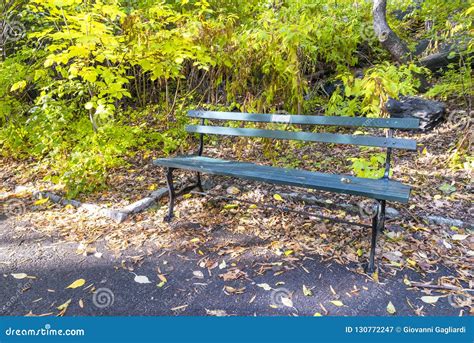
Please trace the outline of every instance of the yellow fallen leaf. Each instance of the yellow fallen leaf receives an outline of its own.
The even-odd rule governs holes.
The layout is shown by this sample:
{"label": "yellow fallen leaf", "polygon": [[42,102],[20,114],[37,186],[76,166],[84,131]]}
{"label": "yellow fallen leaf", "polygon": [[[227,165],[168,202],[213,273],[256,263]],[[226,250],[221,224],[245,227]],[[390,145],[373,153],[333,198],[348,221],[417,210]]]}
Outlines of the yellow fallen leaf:
{"label": "yellow fallen leaf", "polygon": [[70,204],[68,204],[64,207],[67,211],[68,210],[74,209],[74,206]]}
{"label": "yellow fallen leaf", "polygon": [[363,251],[360,247],[357,251],[357,254],[360,258],[363,254]]}
{"label": "yellow fallen leaf", "polygon": [[412,260],[408,258],[406,260],[409,265],[413,267],[417,266],[416,265],[416,261]]}
{"label": "yellow fallen leaf", "polygon": [[86,281],[83,279],[79,279],[75,281],[68,286],[67,285],[66,289],[71,288],[69,289],[74,289],[80,287],[84,285]]}
{"label": "yellow fallen leaf", "polygon": [[312,316],[318,317],[322,316],[322,314],[318,312],[317,312]]}
{"label": "yellow fallen leaf", "polygon": [[337,300],[332,300],[334,301],[329,301],[334,305],[340,307],[344,306],[344,305],[341,301]]}
{"label": "yellow fallen leaf", "polygon": [[255,205],[257,204],[253,204],[249,206],[249,209],[255,209],[259,206]]}
{"label": "yellow fallen leaf", "polygon": [[273,198],[278,201],[283,201],[283,197],[282,199],[281,195],[277,194],[275,194],[274,193]]}
{"label": "yellow fallen leaf", "polygon": [[198,238],[194,238],[190,240],[190,243],[196,243],[200,241],[200,239]]}
{"label": "yellow fallen leaf", "polygon": [[49,198],[44,198],[40,199],[34,202],[34,205],[42,205],[48,202],[49,200]]}
{"label": "yellow fallen leaf", "polygon": [[156,190],[157,186],[157,184],[153,184],[148,187],[148,189],[152,191]]}
{"label": "yellow fallen leaf", "polygon": [[386,309],[389,314],[395,314],[396,312],[396,310],[392,302],[390,301],[388,304]]}
{"label": "yellow fallen leaf", "polygon": [[192,194],[188,193],[186,194],[185,194],[181,197],[184,199],[188,199],[192,197]]}
{"label": "yellow fallen leaf", "polygon": [[294,253],[294,251],[292,250],[287,250],[284,252],[285,256],[288,256]]}
{"label": "yellow fallen leaf", "polygon": [[313,294],[311,290],[309,289],[304,285],[303,286],[303,294],[306,296],[312,296]]}
{"label": "yellow fallen leaf", "polygon": [[228,210],[230,209],[234,209],[238,208],[238,204],[226,204],[224,207],[224,209]]}
{"label": "yellow fallen leaf", "polygon": [[61,311],[62,311],[67,309],[72,300],[73,299],[70,299],[68,300],[64,303],[56,308]]}

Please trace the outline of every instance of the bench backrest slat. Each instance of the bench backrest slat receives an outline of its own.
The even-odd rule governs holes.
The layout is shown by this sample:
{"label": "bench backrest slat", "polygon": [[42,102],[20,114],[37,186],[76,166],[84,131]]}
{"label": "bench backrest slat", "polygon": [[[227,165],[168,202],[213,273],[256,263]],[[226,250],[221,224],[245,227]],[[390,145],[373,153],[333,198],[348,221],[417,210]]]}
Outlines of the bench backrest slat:
{"label": "bench backrest slat", "polygon": [[416,150],[416,141],[408,139],[401,139],[359,135],[334,134],[328,133],[296,132],[288,131],[259,129],[237,128],[214,126],[190,125],[185,127],[187,132],[204,134],[225,135],[233,136],[256,137],[269,138],[285,140],[295,140],[317,142],[355,145],[376,147],[401,149],[410,150]]}
{"label": "bench backrest slat", "polygon": [[358,117],[334,116],[291,115],[271,114],[256,114],[229,112],[221,112],[209,111],[191,110],[187,114],[193,118],[197,118],[215,120],[240,121],[256,122],[275,123],[297,124],[306,125],[338,126],[349,127],[361,127],[382,128],[405,129],[415,129],[419,128],[419,119],[413,118],[372,118]]}

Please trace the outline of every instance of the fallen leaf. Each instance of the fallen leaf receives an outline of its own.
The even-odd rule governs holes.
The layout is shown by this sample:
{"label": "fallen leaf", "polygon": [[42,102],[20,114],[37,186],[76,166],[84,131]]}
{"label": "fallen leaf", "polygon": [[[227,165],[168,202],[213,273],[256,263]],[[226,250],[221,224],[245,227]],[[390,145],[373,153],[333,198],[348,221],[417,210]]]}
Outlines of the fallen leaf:
{"label": "fallen leaf", "polygon": [[11,275],[16,279],[23,279],[28,277],[28,275],[24,273],[12,273]]}
{"label": "fallen leaf", "polygon": [[80,299],[78,303],[80,308],[84,308],[84,303],[82,299]]}
{"label": "fallen leaf", "polygon": [[275,200],[280,201],[284,201],[282,197],[280,197],[282,196],[278,194],[274,194],[273,197]]}
{"label": "fallen leaf", "polygon": [[171,311],[175,311],[182,310],[188,307],[187,303],[186,305],[176,306],[178,307],[171,308]]}
{"label": "fallen leaf", "polygon": [[329,301],[334,305],[340,307],[344,306],[344,305],[341,301],[337,300],[332,300],[334,301]]}
{"label": "fallen leaf", "polygon": [[312,316],[318,317],[322,316],[322,314],[318,312],[317,312]]}
{"label": "fallen leaf", "polygon": [[468,235],[456,234],[452,236],[452,239],[458,241],[460,241],[465,239],[469,236]]}
{"label": "fallen leaf", "polygon": [[237,187],[231,186],[232,187],[228,187],[226,190],[227,193],[232,195],[236,195],[240,193],[240,191]]}
{"label": "fallen leaf", "polygon": [[225,281],[230,281],[235,280],[241,278],[245,278],[247,275],[248,274],[244,272],[237,268],[231,268],[233,269],[229,269],[226,273],[220,274],[218,275]]}
{"label": "fallen leaf", "polygon": [[281,301],[283,305],[289,307],[293,307],[293,303],[291,299],[287,297],[281,297]]}
{"label": "fallen leaf", "polygon": [[67,309],[72,300],[73,299],[70,299],[68,300],[64,303],[56,308],[61,311],[62,311]]}
{"label": "fallen leaf", "polygon": [[240,294],[244,293],[245,289],[246,289],[245,287],[239,288],[235,288],[231,286],[224,286],[224,291],[227,295],[236,294]]}
{"label": "fallen leaf", "polygon": [[306,296],[312,296],[313,294],[311,290],[309,289],[304,285],[303,286],[303,294]]}
{"label": "fallen leaf", "polygon": [[426,303],[429,304],[434,304],[439,300],[440,296],[425,296],[421,297],[421,300]]}
{"label": "fallen leaf", "polygon": [[230,209],[234,209],[238,208],[238,204],[226,204],[224,207],[224,209],[228,210]]}
{"label": "fallen leaf", "polygon": [[209,316],[214,316],[221,317],[228,316],[227,312],[224,310],[210,310],[206,309],[206,314],[211,315]]}
{"label": "fallen leaf", "polygon": [[272,290],[272,287],[270,286],[266,283],[261,283],[263,284],[257,284],[258,287],[262,288],[266,291],[268,291]]}
{"label": "fallen leaf", "polygon": [[227,267],[225,260],[223,260],[219,265],[219,269],[223,269]]}
{"label": "fallen leaf", "polygon": [[75,281],[65,288],[68,289],[74,289],[80,287],[84,285],[86,281],[85,279],[79,279]]}
{"label": "fallen leaf", "polygon": [[196,270],[198,271],[193,271],[194,278],[195,277],[201,279],[205,278],[204,277],[204,275],[202,271]]}
{"label": "fallen leaf", "polygon": [[147,284],[151,283],[151,282],[148,278],[147,276],[141,275],[135,275],[134,281],[141,284]]}
{"label": "fallen leaf", "polygon": [[440,189],[443,193],[447,194],[450,194],[456,191],[456,187],[446,183],[445,183],[438,187],[439,191]]}
{"label": "fallen leaf", "polygon": [[34,205],[38,205],[36,206],[42,205],[48,202],[49,200],[49,198],[44,198],[40,199],[34,202]]}
{"label": "fallen leaf", "polygon": [[386,309],[388,313],[393,315],[394,314],[396,313],[396,310],[392,302],[390,301],[388,304]]}

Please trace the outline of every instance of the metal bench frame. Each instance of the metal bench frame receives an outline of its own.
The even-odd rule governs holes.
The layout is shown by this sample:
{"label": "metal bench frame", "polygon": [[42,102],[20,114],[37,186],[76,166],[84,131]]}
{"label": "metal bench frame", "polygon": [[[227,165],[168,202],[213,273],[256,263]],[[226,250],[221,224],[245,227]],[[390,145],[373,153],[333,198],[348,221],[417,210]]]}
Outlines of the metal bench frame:
{"label": "metal bench frame", "polygon": [[[204,134],[210,134],[287,139],[292,139],[330,143],[381,147],[386,149],[385,170],[382,179],[389,180],[392,152],[394,148],[410,150],[416,150],[416,141],[410,140],[393,138],[394,129],[419,129],[419,119],[379,118],[314,116],[294,115],[275,115],[204,111],[189,111],[189,117],[200,119],[201,126],[188,125],[186,131],[199,134],[199,145],[196,155],[202,156],[204,149]],[[246,129],[236,129],[220,127],[204,126],[206,119],[211,120],[275,123],[352,127],[369,127],[383,129],[388,129],[386,137],[361,136],[317,133],[297,132],[270,130]],[[376,202],[376,210],[372,220],[371,248],[367,272],[371,273],[375,271],[375,252],[378,233],[382,233],[385,227],[386,211],[386,200],[373,198]],[[168,222],[172,221],[176,194],[173,182],[173,171],[178,168],[166,167],[166,177],[169,194],[169,202],[168,213],[164,220]],[[196,187],[203,193],[201,173],[197,171],[197,178]],[[154,163],[160,165],[159,160]]]}

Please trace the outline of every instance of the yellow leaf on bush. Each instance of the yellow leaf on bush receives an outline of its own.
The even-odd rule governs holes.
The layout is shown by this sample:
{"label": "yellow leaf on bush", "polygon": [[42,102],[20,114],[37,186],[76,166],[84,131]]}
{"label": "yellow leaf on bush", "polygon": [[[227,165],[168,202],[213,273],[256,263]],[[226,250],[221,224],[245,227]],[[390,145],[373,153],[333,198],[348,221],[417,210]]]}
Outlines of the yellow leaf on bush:
{"label": "yellow leaf on bush", "polygon": [[17,90],[22,90],[26,87],[27,83],[25,80],[24,80],[17,82],[11,86],[10,91],[13,92]]}

